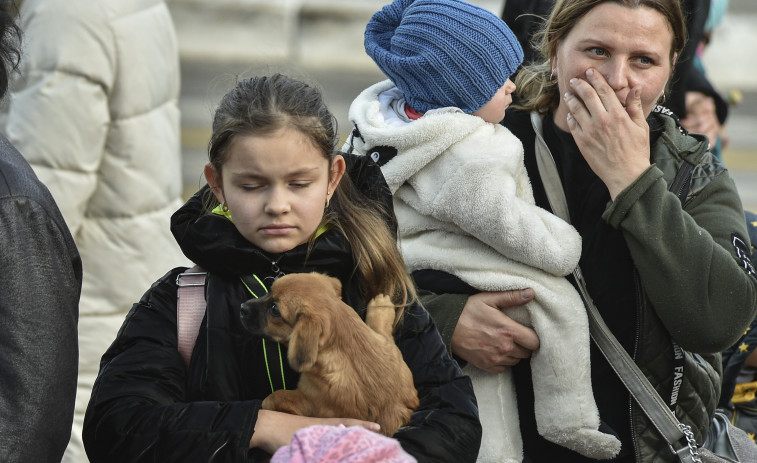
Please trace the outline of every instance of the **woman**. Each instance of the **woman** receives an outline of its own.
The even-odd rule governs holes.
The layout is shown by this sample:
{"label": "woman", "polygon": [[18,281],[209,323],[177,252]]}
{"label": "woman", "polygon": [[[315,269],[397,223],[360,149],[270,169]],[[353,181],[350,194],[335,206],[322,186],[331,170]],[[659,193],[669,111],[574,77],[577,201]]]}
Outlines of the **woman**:
{"label": "woman", "polygon": [[[749,246],[742,208],[736,189],[725,168],[707,151],[707,139],[686,135],[675,119],[655,104],[663,100],[674,64],[684,46],[685,30],[678,0],[558,0],[541,34],[542,63],[524,68],[516,80],[522,106],[509,111],[503,123],[524,143],[525,159],[538,205],[549,208],[536,165],[530,111],[537,111],[543,119],[543,135],[559,170],[573,223],[583,238],[581,265],[592,298],[612,331],[665,398],[677,398],[676,415],[692,428],[698,441],[702,442],[720,390],[719,352],[734,343],[754,317],[757,303],[757,281],[747,257]],[[424,294],[423,299],[457,357],[491,371],[518,364],[514,369],[524,443],[525,462],[591,461],[546,441],[538,435],[533,418],[533,396],[528,362],[519,362],[539,345],[534,332],[512,321],[500,309],[515,305],[527,292],[477,294],[469,298],[455,294]],[[677,461],[600,353],[592,349],[592,380],[603,426],[620,436],[622,449],[615,462],[659,462]],[[694,165],[692,181],[684,205],[668,187],[684,161]],[[684,377],[679,389],[674,389],[674,368],[682,368]],[[674,340],[686,352],[679,364],[675,364]]]}

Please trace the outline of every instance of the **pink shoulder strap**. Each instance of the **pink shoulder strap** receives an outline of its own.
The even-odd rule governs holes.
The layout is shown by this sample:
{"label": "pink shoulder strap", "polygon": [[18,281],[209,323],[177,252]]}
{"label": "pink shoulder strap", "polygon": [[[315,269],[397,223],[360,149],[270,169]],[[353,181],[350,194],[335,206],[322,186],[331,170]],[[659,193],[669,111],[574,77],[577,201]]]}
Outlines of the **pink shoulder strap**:
{"label": "pink shoulder strap", "polygon": [[196,265],[177,276],[176,283],[178,288],[177,293],[177,324],[178,350],[188,368],[193,350],[206,309],[205,290],[205,285],[207,274],[203,269]]}

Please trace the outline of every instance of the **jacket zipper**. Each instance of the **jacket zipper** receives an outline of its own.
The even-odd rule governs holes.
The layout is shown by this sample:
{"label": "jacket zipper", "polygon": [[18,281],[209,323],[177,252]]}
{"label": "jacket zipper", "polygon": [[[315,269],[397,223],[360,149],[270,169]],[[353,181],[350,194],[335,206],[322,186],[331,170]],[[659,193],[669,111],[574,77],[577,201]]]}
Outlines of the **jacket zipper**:
{"label": "jacket zipper", "polygon": [[[275,276],[270,276],[264,277],[264,281],[271,279],[271,283],[280,277],[285,275],[286,273],[282,271],[278,264],[287,254],[287,252],[281,254],[275,259],[271,259],[263,253],[256,249],[252,250],[262,258],[270,263],[270,271]],[[265,284],[269,287],[271,285]]]}
{"label": "jacket zipper", "polygon": [[[669,187],[669,191],[674,192],[679,199],[682,207],[686,201],[694,168],[693,164],[683,161]],[[634,342],[632,360],[636,361],[639,345],[641,318],[643,313],[643,309],[646,305],[638,270],[634,267],[633,271],[636,301],[636,317]],[[629,397],[629,416],[631,428],[631,436],[634,449],[635,461],[639,461],[639,450],[634,427],[633,408],[633,398]]]}
{"label": "jacket zipper", "polygon": [[687,198],[684,192],[688,193],[687,191],[690,187],[690,183],[694,167],[693,165],[685,161],[683,161],[677,172],[675,177],[669,187],[669,191],[674,192],[681,202],[682,207]]}

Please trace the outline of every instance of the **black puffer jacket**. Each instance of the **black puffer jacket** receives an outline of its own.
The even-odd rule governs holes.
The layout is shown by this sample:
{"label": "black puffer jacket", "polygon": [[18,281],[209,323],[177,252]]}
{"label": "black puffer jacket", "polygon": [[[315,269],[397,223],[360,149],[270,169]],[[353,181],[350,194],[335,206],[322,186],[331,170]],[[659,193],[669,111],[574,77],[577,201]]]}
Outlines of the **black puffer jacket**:
{"label": "black puffer jacket", "polygon": [[[280,355],[268,340],[268,369],[262,348],[262,339],[245,332],[239,320],[240,304],[251,296],[239,278],[253,273],[263,280],[273,275],[272,260],[286,273],[318,270],[342,280],[345,301],[362,313],[365,305],[358,292],[359,284],[352,276],[354,266],[346,239],[332,229],[319,236],[306,262],[306,244],[278,256],[268,256],[246,241],[225,217],[203,214],[199,192],[172,219],[172,230],[187,256],[210,272],[206,285],[207,310],[187,372],[177,350],[176,319],[176,277],[182,268],[172,270],[152,286],[130,312],[118,336],[104,356],[85,419],[84,442],[91,462],[181,461],[245,462],[257,460],[255,453],[247,451],[261,402],[271,391],[268,374],[277,390],[284,380],[290,389],[296,384],[298,374],[289,368],[283,347]],[[448,354],[428,313],[418,304],[409,307],[394,337],[413,374],[421,405],[412,417],[411,424],[395,434],[404,449],[423,462],[463,462],[476,460],[481,431],[471,384]]]}

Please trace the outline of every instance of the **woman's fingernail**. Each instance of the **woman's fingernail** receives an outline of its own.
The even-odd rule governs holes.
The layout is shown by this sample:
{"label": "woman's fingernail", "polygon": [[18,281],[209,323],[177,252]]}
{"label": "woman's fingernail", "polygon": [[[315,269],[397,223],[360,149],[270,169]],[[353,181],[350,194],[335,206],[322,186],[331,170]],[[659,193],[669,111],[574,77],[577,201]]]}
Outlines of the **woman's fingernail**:
{"label": "woman's fingernail", "polygon": [[593,76],[594,72],[595,71],[591,68],[589,68],[588,70],[587,68],[586,75],[589,77]]}
{"label": "woman's fingernail", "polygon": [[571,78],[569,81],[570,84],[573,85],[577,82],[577,79],[575,78]]}
{"label": "woman's fingernail", "polygon": [[531,299],[534,295],[534,293],[533,289],[529,288],[523,290],[521,295],[522,295],[523,300],[527,300]]}

